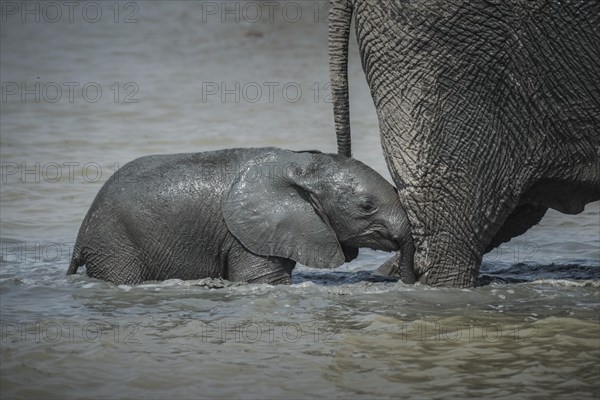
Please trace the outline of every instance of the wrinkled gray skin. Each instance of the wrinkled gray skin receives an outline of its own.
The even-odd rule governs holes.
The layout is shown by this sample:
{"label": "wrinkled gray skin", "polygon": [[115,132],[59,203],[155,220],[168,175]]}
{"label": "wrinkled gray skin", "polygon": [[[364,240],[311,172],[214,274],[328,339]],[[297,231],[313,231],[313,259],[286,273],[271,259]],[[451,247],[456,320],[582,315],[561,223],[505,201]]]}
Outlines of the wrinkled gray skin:
{"label": "wrinkled gray skin", "polygon": [[[255,283],[290,283],[292,270],[297,262],[315,268],[332,268],[357,257],[359,246],[394,252],[404,245],[410,230],[395,188],[376,172],[359,161],[340,156],[313,152],[295,152],[274,148],[256,149],[231,149],[214,152],[145,156],[128,163],[107,181],[96,197],[80,228],[68,274],[76,273],[78,267],[85,264],[88,276],[120,284],[133,284],[151,280],[216,278]],[[405,279],[415,281],[409,269]]]}
{"label": "wrinkled gray skin", "polygon": [[[354,16],[361,61],[377,112],[384,155],[410,222],[415,247],[414,270],[419,281],[432,285],[465,287],[474,286],[483,254],[527,230],[540,221],[549,207],[570,215],[580,213],[586,203],[600,199],[599,157],[600,149],[600,7],[599,1],[517,1],[495,2],[471,1],[331,0],[329,23],[330,69],[339,154],[351,156],[347,76],[347,47],[351,21]],[[395,269],[386,264],[382,272],[393,273]]]}

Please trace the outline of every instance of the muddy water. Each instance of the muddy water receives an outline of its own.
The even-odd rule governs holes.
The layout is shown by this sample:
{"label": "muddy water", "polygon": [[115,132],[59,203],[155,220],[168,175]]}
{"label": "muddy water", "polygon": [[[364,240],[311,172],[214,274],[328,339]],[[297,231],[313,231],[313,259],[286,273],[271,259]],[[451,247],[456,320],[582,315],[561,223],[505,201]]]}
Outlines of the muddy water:
{"label": "muddy water", "polygon": [[[333,397],[380,398],[404,396],[434,398],[494,396],[504,398],[597,398],[600,394],[599,290],[600,286],[600,207],[597,202],[575,217],[550,211],[540,225],[485,257],[480,288],[464,290],[406,286],[371,274],[390,254],[364,250],[356,261],[331,271],[296,268],[293,286],[234,285],[216,280],[116,286],[78,276],[64,277],[78,227],[100,185],[125,162],[143,154],[213,150],[224,147],[273,145],[295,149],[335,150],[328,86],[325,3],[301,2],[269,6],[264,3],[173,2],[81,3],[69,18],[69,8],[63,5],[60,19],[52,8],[39,5],[39,23],[34,12],[22,18],[19,10],[3,9],[1,29],[1,78],[3,86],[0,121],[2,168],[1,217],[2,263],[0,269],[1,329],[1,392],[3,398],[284,398]],[[378,138],[376,118],[354,46],[351,67],[355,156],[388,177]]]}

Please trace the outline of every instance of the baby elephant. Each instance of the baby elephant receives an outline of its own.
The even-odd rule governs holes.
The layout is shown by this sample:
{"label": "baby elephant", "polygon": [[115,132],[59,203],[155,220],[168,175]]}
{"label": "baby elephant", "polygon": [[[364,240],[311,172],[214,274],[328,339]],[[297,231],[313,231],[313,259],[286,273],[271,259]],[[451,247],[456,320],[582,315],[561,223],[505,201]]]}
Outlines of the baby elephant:
{"label": "baby elephant", "polygon": [[81,226],[67,274],[73,274],[85,263],[88,276],[120,284],[131,284],[175,278],[184,279],[216,278],[255,283],[291,283],[291,272],[297,262],[309,267],[331,268],[357,258],[359,246],[391,251],[412,246],[409,224],[394,187],[375,171],[357,160],[313,151],[297,152],[275,148],[247,148],[198,153],[144,156],[126,164],[105,183],[96,197]]}

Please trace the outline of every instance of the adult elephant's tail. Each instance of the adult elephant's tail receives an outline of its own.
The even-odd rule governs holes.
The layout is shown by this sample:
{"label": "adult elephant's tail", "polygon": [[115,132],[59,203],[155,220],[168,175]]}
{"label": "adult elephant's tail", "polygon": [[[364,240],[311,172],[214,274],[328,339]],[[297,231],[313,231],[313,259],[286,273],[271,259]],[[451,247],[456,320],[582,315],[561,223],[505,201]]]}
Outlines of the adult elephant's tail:
{"label": "adult elephant's tail", "polygon": [[352,0],[330,0],[331,4],[329,14],[329,64],[331,87],[333,101],[335,126],[337,138],[338,154],[351,157],[351,143],[348,76],[348,48],[350,31],[353,9]]}

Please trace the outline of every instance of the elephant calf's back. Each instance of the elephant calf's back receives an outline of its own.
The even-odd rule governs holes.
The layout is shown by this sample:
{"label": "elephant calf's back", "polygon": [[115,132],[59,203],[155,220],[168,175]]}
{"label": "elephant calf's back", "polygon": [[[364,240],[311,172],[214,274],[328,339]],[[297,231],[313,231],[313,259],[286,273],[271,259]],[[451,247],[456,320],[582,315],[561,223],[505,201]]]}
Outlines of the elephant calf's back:
{"label": "elephant calf's back", "polygon": [[228,187],[240,165],[255,152],[234,150],[203,153],[145,156],[127,163],[110,178],[100,190],[85,218],[79,233],[69,274],[76,272],[77,266],[85,264],[88,276],[120,283],[137,283],[149,280],[161,280],[173,278],[190,279],[223,276],[223,261],[222,247],[230,246],[234,239],[228,232],[222,218],[221,203],[224,190]]}

